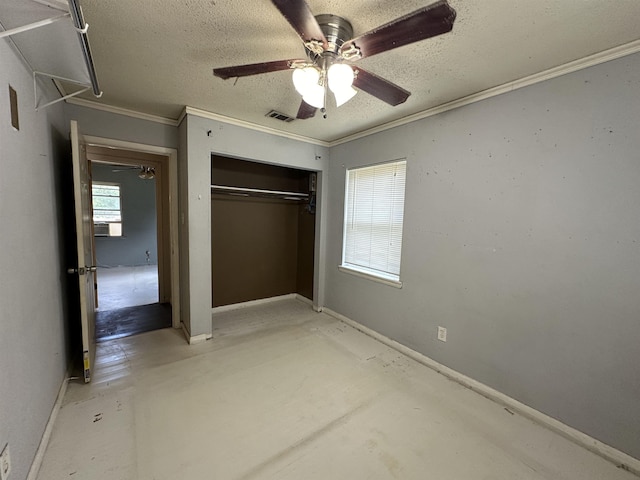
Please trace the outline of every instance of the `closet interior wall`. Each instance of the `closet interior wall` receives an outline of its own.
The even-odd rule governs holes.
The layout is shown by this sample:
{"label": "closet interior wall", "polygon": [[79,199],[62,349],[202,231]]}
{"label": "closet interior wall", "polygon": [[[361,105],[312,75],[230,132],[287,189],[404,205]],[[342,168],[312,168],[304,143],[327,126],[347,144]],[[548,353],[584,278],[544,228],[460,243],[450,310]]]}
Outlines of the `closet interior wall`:
{"label": "closet interior wall", "polygon": [[[315,226],[315,213],[309,207],[309,201],[285,199],[285,195],[269,198],[243,193],[218,193],[212,189],[211,199],[212,225],[212,303],[213,307],[296,293],[312,300],[313,290]],[[311,172],[302,170],[212,155],[212,185],[309,194],[309,180]]]}

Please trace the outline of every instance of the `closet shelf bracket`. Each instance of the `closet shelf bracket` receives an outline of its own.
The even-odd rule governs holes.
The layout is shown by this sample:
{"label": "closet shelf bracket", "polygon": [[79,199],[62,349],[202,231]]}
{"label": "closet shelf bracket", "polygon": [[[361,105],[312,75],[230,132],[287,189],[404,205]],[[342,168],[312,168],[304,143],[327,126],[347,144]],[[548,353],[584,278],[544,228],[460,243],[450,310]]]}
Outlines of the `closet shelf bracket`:
{"label": "closet shelf bracket", "polygon": [[[91,89],[91,86],[74,80],[54,75],[36,71],[33,72],[34,92],[34,100],[35,110],[37,111],[67,99],[86,92]],[[39,106],[39,103],[37,81],[38,76],[48,77],[54,80],[60,80],[78,85],[84,87],[84,88],[75,92],[68,94]]]}
{"label": "closet shelf bracket", "polygon": [[[96,98],[100,98],[103,94],[99,86],[87,33],[89,26],[85,20],[78,0],[66,0],[67,7],[53,0],[31,0],[63,13],[25,25],[5,30],[1,23],[0,39],[6,37],[14,46],[27,64],[31,66],[10,36],[52,24],[70,17],[73,28],[77,34],[83,58],[90,81],[89,86],[85,83],[50,74],[36,71],[32,68],[34,80],[35,109],[43,108],[91,90]],[[55,80],[60,80],[81,86],[85,88],[67,95],[43,105],[38,105],[37,76],[45,76]],[[56,85],[60,91],[60,85]]]}
{"label": "closet shelf bracket", "polygon": [[0,38],[7,37],[20,33],[44,26],[49,25],[65,18],[70,17],[71,14],[67,12],[62,14],[19,27],[18,27],[0,32]]}

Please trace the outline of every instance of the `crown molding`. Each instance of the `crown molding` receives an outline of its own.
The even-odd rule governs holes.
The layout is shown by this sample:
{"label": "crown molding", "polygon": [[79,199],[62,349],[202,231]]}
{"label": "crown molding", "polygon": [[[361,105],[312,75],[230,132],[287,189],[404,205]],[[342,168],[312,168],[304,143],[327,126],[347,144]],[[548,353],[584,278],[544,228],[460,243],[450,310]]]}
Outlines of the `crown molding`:
{"label": "crown molding", "polygon": [[544,71],[446,103],[433,108],[416,113],[388,123],[331,141],[326,141],[282,131],[189,106],[185,107],[177,119],[168,118],[126,109],[75,97],[67,99],[68,103],[172,126],[179,126],[187,115],[192,115],[294,140],[330,148],[426,118],[487,99],[594,66],[613,60],[640,52],[640,39],[632,42],[597,53]]}
{"label": "crown molding", "polygon": [[174,119],[140,112],[132,110],[114,106],[107,104],[94,102],[89,100],[74,97],[66,100],[67,103],[103,111],[153,122],[173,126],[178,126],[178,122]]}
{"label": "crown molding", "polygon": [[282,131],[268,127],[245,121],[210,112],[192,107],[186,106],[182,114],[179,118],[178,125],[186,115],[192,115],[233,125],[238,126],[252,130],[257,131],[316,145],[327,147],[331,146],[331,143],[313,138]]}
{"label": "crown molding", "polygon": [[410,115],[394,121],[335,140],[329,143],[329,147],[335,146],[388,130],[400,126],[458,108],[522,88],[607,62],[613,60],[640,52],[640,39],[633,42],[609,49],[526,77],[461,98],[415,114]]}

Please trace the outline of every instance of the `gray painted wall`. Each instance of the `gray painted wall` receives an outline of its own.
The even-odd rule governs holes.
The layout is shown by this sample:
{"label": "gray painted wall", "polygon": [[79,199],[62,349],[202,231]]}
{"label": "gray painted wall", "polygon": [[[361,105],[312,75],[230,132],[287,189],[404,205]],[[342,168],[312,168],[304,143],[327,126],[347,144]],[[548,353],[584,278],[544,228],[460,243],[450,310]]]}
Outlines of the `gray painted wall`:
{"label": "gray painted wall", "polygon": [[[182,239],[188,240],[181,243],[181,262],[185,274],[182,278],[183,285],[187,284],[189,298],[183,298],[182,308],[184,321],[192,336],[211,334],[211,204],[210,199],[211,153],[232,157],[324,172],[328,167],[329,154],[327,148],[240,127],[188,114],[181,125],[181,155],[186,155],[187,163],[180,166],[182,181],[186,180],[187,189],[183,183],[180,195],[180,215],[186,226]],[[325,214],[321,204],[326,192],[319,190],[316,228],[322,229]],[[316,253],[316,270],[323,279],[324,264],[319,260],[325,255]],[[318,299],[323,297],[323,285],[319,285]],[[325,245],[322,239],[315,248],[321,248]],[[326,188],[326,184],[320,180],[320,188]]]}
{"label": "gray painted wall", "polygon": [[178,140],[177,128],[173,126],[136,118],[129,117],[113,113],[71,104],[65,104],[64,108],[67,121],[74,120],[78,121],[79,130],[81,134],[157,146],[172,148],[177,148]]}
{"label": "gray painted wall", "polygon": [[[96,237],[95,241],[98,266],[131,266],[151,264],[157,264],[157,229],[156,206],[156,184],[155,179],[149,180],[140,179],[138,175],[139,171],[105,164],[92,163],[92,177],[94,181],[118,183],[121,188],[121,202],[123,225],[123,237]],[[151,254],[147,263],[146,250]],[[113,172],[114,169],[122,171]]]}
{"label": "gray painted wall", "polygon": [[[584,70],[333,148],[331,154],[326,299],[327,306],[430,357],[640,459],[640,239],[640,135],[640,54]],[[401,277],[404,288],[397,289],[337,271],[341,252],[345,168],[403,157],[408,161]],[[448,328],[448,343],[436,341],[437,325]]]}
{"label": "gray painted wall", "polygon": [[[67,360],[67,278],[65,260],[61,198],[65,190],[63,175],[71,169],[68,137],[69,125],[65,122],[61,103],[36,113],[33,104],[33,83],[31,74],[5,40],[0,41],[0,174],[0,323],[0,449],[8,442],[10,447],[12,466],[11,480],[25,480],[66,372]],[[14,132],[9,122],[8,83],[18,92],[20,131]],[[58,95],[43,83],[43,87],[52,100]]]}

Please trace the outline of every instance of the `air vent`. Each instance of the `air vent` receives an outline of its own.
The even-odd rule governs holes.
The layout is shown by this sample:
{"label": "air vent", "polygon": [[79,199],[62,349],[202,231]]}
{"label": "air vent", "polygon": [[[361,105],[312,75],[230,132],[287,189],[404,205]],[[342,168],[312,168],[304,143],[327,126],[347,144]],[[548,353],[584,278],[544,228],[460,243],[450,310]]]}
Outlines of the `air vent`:
{"label": "air vent", "polygon": [[273,110],[266,114],[267,118],[268,117],[276,119],[285,122],[291,122],[295,119],[282,113]]}

